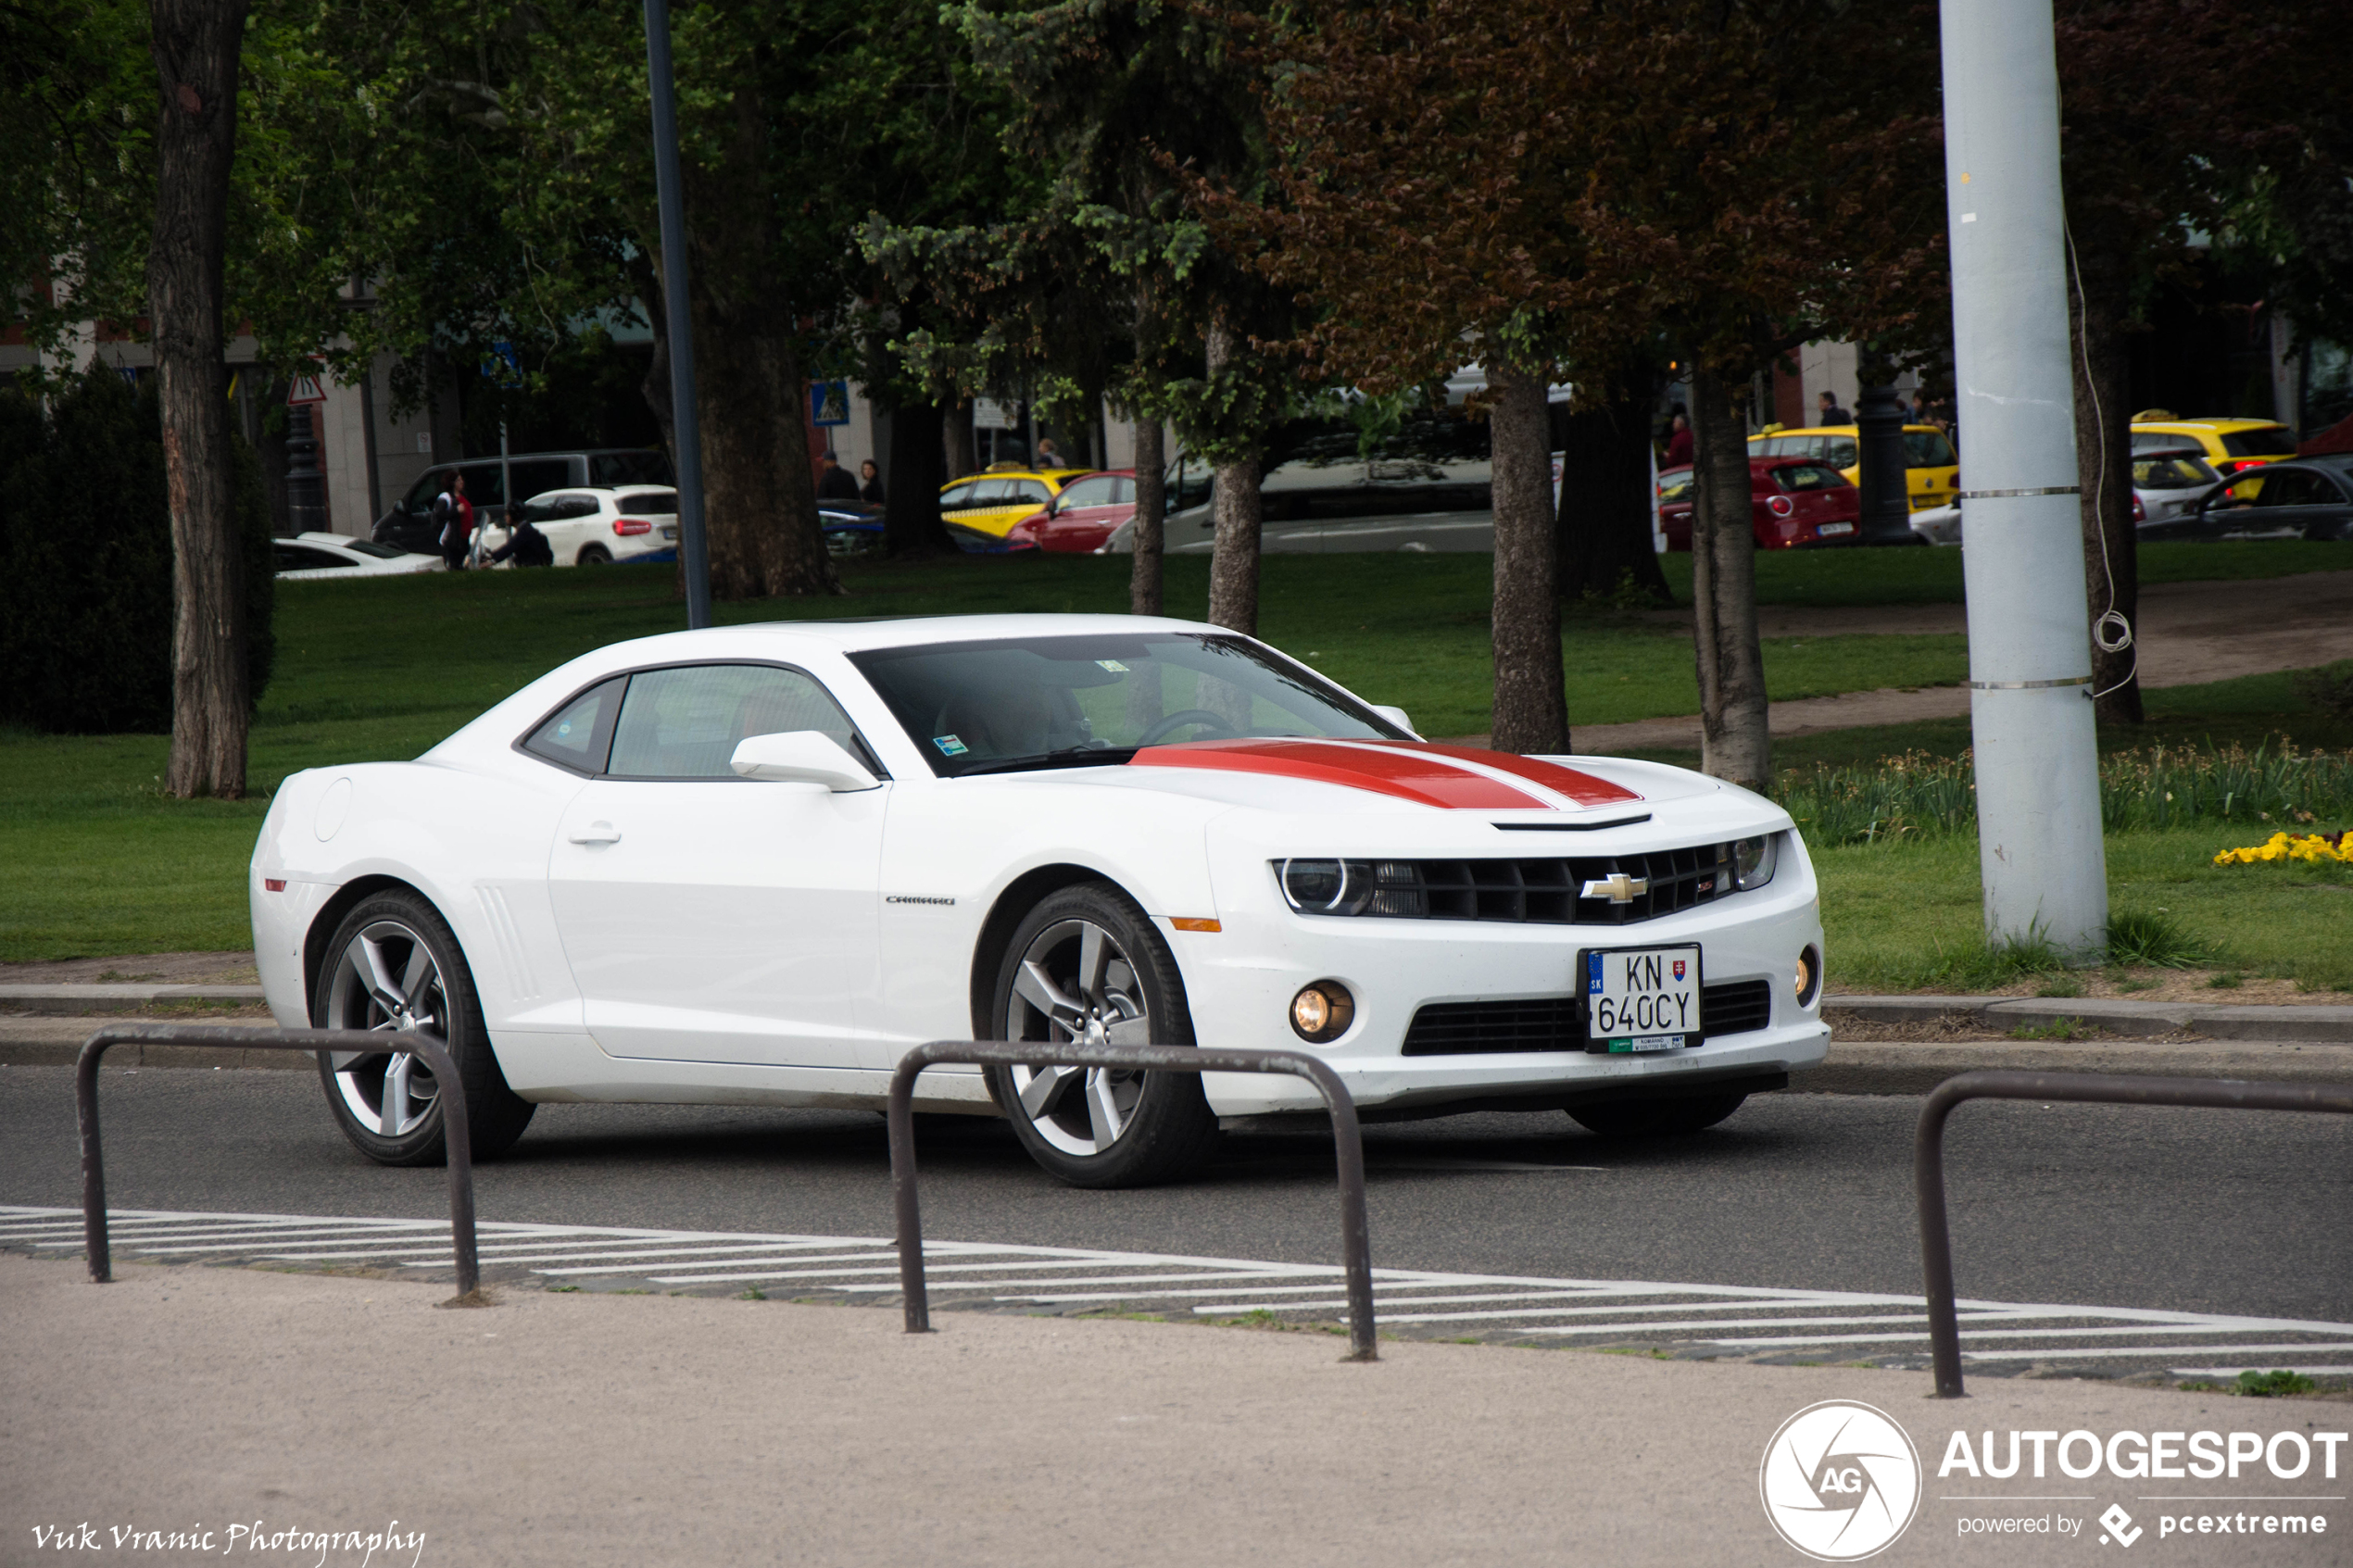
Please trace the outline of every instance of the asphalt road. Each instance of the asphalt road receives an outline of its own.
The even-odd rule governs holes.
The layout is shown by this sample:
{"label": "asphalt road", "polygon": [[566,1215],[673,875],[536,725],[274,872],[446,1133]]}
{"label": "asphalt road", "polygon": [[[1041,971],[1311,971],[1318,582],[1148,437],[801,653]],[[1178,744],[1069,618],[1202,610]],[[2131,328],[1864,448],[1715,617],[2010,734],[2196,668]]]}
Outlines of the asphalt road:
{"label": "asphalt road", "polygon": [[[1366,1129],[1374,1261],[1382,1267],[1912,1294],[1921,1290],[1909,1164],[1917,1098],[1779,1095],[1757,1098],[1718,1130],[1668,1143],[1620,1144],[1586,1135],[1560,1113],[1468,1116]],[[2353,1120],[2327,1116],[1981,1103],[1958,1110],[1947,1135],[1958,1286],[1963,1296],[2353,1322]],[[889,1236],[887,1146],[880,1116],[862,1112],[547,1105],[510,1156],[477,1170],[479,1211],[489,1221]],[[1310,1136],[1229,1137],[1223,1160],[1185,1185],[1108,1194],[1063,1188],[1032,1166],[1000,1123],[928,1118],[923,1131],[925,1233],[937,1238],[1330,1263],[1337,1254],[1328,1142]],[[429,1217],[445,1211],[442,1171],[375,1168],[342,1139],[308,1073],[107,1071],[101,1090],[110,1204],[122,1208]],[[80,1199],[69,1068],[0,1067],[0,1203],[68,1206]]]}

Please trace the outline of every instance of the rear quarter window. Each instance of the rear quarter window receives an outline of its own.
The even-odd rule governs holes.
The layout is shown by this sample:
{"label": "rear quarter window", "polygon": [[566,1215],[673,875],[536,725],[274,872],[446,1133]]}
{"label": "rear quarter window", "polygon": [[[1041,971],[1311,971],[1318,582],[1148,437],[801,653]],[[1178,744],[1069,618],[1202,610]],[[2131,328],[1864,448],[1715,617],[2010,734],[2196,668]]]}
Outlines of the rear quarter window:
{"label": "rear quarter window", "polygon": [[2224,433],[2221,437],[2226,452],[2234,457],[2289,457],[2295,455],[2295,444],[2285,430],[2276,427]]}
{"label": "rear quarter window", "polygon": [[523,750],[560,765],[587,774],[602,772],[610,746],[614,727],[628,676],[616,676],[578,696],[533,731],[521,742]]}

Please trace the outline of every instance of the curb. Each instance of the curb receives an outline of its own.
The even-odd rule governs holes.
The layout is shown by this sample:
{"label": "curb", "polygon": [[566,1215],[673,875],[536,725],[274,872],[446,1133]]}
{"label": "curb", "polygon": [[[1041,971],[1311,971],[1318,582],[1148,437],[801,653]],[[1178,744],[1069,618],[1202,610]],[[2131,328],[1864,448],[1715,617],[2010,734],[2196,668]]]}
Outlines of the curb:
{"label": "curb", "polygon": [[2221,1078],[2259,1082],[2353,1084],[2353,1045],[2299,1042],[2229,1045],[2213,1042],[2089,1041],[1848,1042],[1834,1039],[1823,1064],[1792,1073],[1789,1093],[1918,1097],[1962,1072],[1984,1069]]}
{"label": "curb", "polygon": [[1824,997],[1822,1006],[1871,1022],[1932,1023],[1948,1020],[2004,1030],[2022,1025],[2045,1025],[2063,1017],[2095,1025],[2110,1035],[2131,1037],[2160,1036],[2186,1031],[2218,1040],[2353,1044],[2353,1005],[2264,1005],[2240,1006],[2140,1001],[2120,998],[1990,997],[1980,996],[1831,996]]}
{"label": "curb", "polygon": [[88,1015],[136,1011],[154,1006],[186,1003],[245,1007],[265,1005],[264,988],[258,985],[158,985],[94,983],[37,985],[0,984],[0,1010],[45,1015]]}

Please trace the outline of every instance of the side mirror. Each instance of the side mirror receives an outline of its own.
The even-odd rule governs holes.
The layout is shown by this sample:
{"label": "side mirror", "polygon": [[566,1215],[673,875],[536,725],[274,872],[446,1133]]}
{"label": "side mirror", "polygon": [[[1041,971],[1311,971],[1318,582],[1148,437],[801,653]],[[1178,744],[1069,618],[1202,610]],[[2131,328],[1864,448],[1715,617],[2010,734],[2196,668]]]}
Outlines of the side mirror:
{"label": "side mirror", "polygon": [[752,779],[818,784],[836,793],[857,792],[878,787],[880,781],[840,745],[818,731],[799,731],[745,737],[731,756],[731,767],[737,775]]}
{"label": "side mirror", "polygon": [[1405,710],[1398,706],[1369,705],[1375,713],[1418,739],[1421,738],[1414,727]]}

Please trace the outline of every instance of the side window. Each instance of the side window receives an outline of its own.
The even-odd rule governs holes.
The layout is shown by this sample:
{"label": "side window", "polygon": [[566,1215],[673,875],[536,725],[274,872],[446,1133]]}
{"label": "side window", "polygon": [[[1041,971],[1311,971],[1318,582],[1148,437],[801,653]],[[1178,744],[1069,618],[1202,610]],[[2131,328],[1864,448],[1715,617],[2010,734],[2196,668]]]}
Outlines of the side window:
{"label": "side window", "polygon": [[967,508],[973,505],[977,484],[972,482],[967,482],[953,486],[942,494],[939,503],[943,511]]}
{"label": "side window", "polygon": [[1061,509],[1089,508],[1113,504],[1117,493],[1116,488],[1120,482],[1109,476],[1097,476],[1078,481],[1065,487],[1060,494],[1057,503]]}
{"label": "side window", "polygon": [[535,525],[554,521],[559,516],[560,497],[533,498],[515,508],[515,514],[520,520],[528,521]]}
{"label": "side window", "polygon": [[523,742],[524,750],[568,768],[592,774],[602,771],[613,734],[614,722],[629,677],[621,676],[606,681],[580,696],[535,729]]}
{"label": "side window", "polygon": [[1826,438],[1821,457],[1832,469],[1843,469],[1855,466],[1858,460],[1858,447],[1856,438],[1841,436]]}
{"label": "side window", "polygon": [[561,519],[574,519],[597,516],[599,511],[599,503],[596,497],[579,495],[561,495],[553,498],[553,516]]}
{"label": "side window", "polygon": [[1672,505],[1690,500],[1694,476],[1689,470],[1663,477],[1660,483],[1659,496],[1662,503]]}
{"label": "side window", "polygon": [[421,519],[429,517],[434,499],[446,486],[451,470],[442,469],[430,470],[415,483],[403,503],[403,508],[409,515]]}
{"label": "side window", "polygon": [[2308,472],[2291,470],[2268,474],[2258,503],[2265,507],[2297,507],[2320,504],[2335,499],[2333,495],[2323,495],[2315,476]]}
{"label": "side window", "polygon": [[1053,492],[1043,481],[1032,480],[1011,481],[1012,499],[1018,502],[1042,507],[1053,498]]}
{"label": "side window", "polygon": [[635,484],[669,485],[674,483],[668,458],[658,450],[596,454],[588,458],[586,483],[595,486],[620,487]]}
{"label": "side window", "polygon": [[514,462],[510,466],[515,499],[526,500],[547,490],[565,487],[574,483],[571,474],[572,464],[564,458],[542,459]]}
{"label": "side window", "polygon": [[461,470],[466,482],[468,498],[477,508],[503,504],[501,466],[495,462],[467,464]]}
{"label": "side window", "polygon": [[736,745],[748,736],[799,730],[817,730],[856,754],[859,748],[850,722],[819,684],[801,671],[755,665],[709,665],[642,671],[632,678],[615,734],[608,771],[612,776],[648,779],[734,779],[730,760]]}
{"label": "side window", "polygon": [[348,568],[356,564],[345,557],[295,544],[280,541],[274,546],[277,571],[338,568]]}

